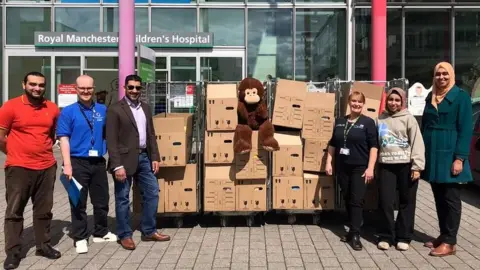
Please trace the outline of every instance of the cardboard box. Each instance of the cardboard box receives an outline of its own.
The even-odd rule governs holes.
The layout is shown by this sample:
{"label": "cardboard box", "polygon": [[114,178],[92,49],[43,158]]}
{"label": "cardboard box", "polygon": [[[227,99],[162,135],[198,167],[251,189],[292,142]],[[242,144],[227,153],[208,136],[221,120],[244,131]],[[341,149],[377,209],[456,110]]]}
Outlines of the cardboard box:
{"label": "cardboard box", "polygon": [[153,122],[160,155],[160,167],[168,167],[185,166],[187,163],[190,157],[192,141],[192,133],[193,115],[188,113],[174,113],[170,114],[161,114],[153,116]]}
{"label": "cardboard box", "polygon": [[[133,199],[133,213],[142,213],[142,201],[143,199],[141,195],[140,190],[137,183],[134,181],[132,185]],[[159,202],[158,204],[157,213],[164,213],[165,211],[165,199],[164,201],[165,195],[165,183],[164,179],[158,179],[159,189]]]}
{"label": "cardboard box", "polygon": [[253,131],[252,138],[252,149],[249,153],[245,154],[235,154],[235,165],[236,179],[266,179],[268,171],[267,169],[268,159],[268,152],[259,147],[258,140],[258,131]]}
{"label": "cardboard box", "polygon": [[309,139],[322,139],[327,140],[331,137],[335,121],[335,93],[330,93],[308,92],[306,96],[305,109],[303,119],[302,138]]}
{"label": "cardboard box", "polygon": [[335,208],[335,182],[333,176],[330,176],[314,174],[304,173],[304,209],[325,210],[331,210]]}
{"label": "cardboard box", "polygon": [[303,209],[304,198],[303,183],[303,176],[298,177],[274,177],[272,186],[273,190],[273,209],[283,209],[298,210]]}
{"label": "cardboard box", "polygon": [[[363,110],[363,114],[374,119],[378,117],[379,113],[380,105],[382,99],[382,95],[384,91],[384,87],[368,83],[360,82],[354,82],[350,88],[350,92],[357,91],[361,92],[365,95],[366,101]],[[350,108],[348,105],[348,98],[349,94],[344,96],[345,100],[344,102],[346,107],[345,108],[345,115],[350,114]]]}
{"label": "cardboard box", "polygon": [[206,91],[206,113],[207,131],[232,131],[236,128],[238,121],[237,109],[238,105],[237,92],[237,88],[236,84],[208,84]]}
{"label": "cardboard box", "polygon": [[205,164],[232,164],[234,160],[233,141],[235,132],[211,132],[205,131],[205,143],[204,156]]}
{"label": "cardboard box", "polygon": [[328,148],[328,140],[306,139],[304,141],[304,148],[303,169],[304,171],[319,172],[324,172],[325,170],[326,161]]}
{"label": "cardboard box", "polygon": [[273,176],[303,176],[303,148],[302,143],[299,132],[292,132],[288,133],[286,132],[282,133],[278,132],[274,134],[274,138],[278,141],[281,150],[273,152]]}
{"label": "cardboard box", "polygon": [[251,179],[249,180],[238,180],[235,182],[236,196],[236,211],[267,211],[266,202],[267,199],[266,194],[266,179]]}
{"label": "cardboard box", "polygon": [[208,212],[217,211],[235,211],[236,198],[235,183],[235,174],[233,165],[228,166],[206,166],[205,169],[204,192],[204,211]]}
{"label": "cardboard box", "polygon": [[307,90],[307,83],[299,81],[279,79],[277,83],[275,95],[273,116],[272,123],[275,125],[284,127],[301,129],[303,124],[304,106]]}
{"label": "cardboard box", "polygon": [[164,184],[165,196],[163,197],[165,205],[165,212],[173,213],[194,212],[198,212],[197,203],[197,164],[188,164],[184,167],[163,168],[158,172],[159,177],[165,179]]}

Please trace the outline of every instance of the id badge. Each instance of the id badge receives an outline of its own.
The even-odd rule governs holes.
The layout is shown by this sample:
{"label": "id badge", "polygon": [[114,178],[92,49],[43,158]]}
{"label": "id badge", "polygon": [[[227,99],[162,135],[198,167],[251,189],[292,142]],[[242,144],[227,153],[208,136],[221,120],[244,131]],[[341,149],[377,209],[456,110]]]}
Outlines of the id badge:
{"label": "id badge", "polygon": [[88,154],[90,158],[91,157],[98,157],[98,151],[96,150],[89,150]]}
{"label": "id badge", "polygon": [[347,148],[341,148],[340,150],[340,154],[343,155],[347,155],[347,157],[350,153],[350,150]]}

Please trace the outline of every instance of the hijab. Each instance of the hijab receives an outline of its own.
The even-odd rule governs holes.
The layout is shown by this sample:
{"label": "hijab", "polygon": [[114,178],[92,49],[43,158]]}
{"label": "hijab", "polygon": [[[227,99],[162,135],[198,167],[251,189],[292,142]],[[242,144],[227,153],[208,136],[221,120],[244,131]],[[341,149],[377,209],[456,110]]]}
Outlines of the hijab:
{"label": "hijab", "polygon": [[[434,71],[434,75],[432,87],[432,105],[436,108],[443,100],[449,91],[455,84],[455,75],[454,70],[451,64],[447,62],[439,62],[435,67]],[[444,68],[447,72],[449,75],[449,83],[445,88],[441,88],[436,85],[435,73],[436,74],[440,68]]]}
{"label": "hijab", "polygon": [[[395,94],[399,95],[401,100],[401,107],[400,111],[402,111],[406,109],[407,107],[406,97],[406,93],[403,89],[397,87],[391,88],[387,93],[386,99],[388,103],[388,99],[390,95]],[[396,113],[389,110],[389,107],[387,103],[385,107],[385,108],[389,114],[393,114]]]}

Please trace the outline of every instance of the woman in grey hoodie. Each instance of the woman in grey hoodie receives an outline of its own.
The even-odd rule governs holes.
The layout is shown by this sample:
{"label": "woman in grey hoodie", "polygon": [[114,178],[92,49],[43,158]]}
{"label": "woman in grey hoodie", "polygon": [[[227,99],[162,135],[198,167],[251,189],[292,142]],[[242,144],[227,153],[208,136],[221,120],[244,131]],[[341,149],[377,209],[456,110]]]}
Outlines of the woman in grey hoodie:
{"label": "woman in grey hoodie", "polygon": [[[406,92],[399,88],[392,88],[387,94],[386,111],[379,116],[377,122],[379,141],[379,153],[378,157],[379,169],[379,204],[382,220],[378,228],[379,239],[378,248],[385,251],[394,243],[398,250],[404,251],[408,249],[413,234],[416,203],[416,196],[420,174],[425,165],[425,147],[418,123],[406,108]],[[399,192],[399,209],[396,222],[394,218],[394,207],[397,188]]]}

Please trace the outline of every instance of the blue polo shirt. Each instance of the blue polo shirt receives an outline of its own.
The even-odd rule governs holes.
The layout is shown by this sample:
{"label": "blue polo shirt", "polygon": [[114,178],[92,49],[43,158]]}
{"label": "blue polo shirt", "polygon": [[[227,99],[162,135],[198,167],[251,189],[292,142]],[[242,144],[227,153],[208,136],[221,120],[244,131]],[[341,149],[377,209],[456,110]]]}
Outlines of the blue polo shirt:
{"label": "blue polo shirt", "polygon": [[[90,108],[78,102],[77,102],[66,107],[62,110],[58,119],[57,130],[57,137],[69,137],[70,147],[70,155],[73,157],[89,157],[89,150],[98,150],[98,157],[105,156],[106,152],[105,128],[107,107],[105,105],[94,102]],[[89,123],[93,124],[93,141],[92,138],[92,133]],[[83,116],[82,111],[84,112],[87,119]]]}

